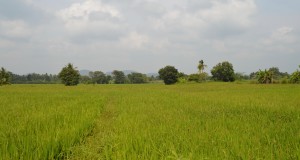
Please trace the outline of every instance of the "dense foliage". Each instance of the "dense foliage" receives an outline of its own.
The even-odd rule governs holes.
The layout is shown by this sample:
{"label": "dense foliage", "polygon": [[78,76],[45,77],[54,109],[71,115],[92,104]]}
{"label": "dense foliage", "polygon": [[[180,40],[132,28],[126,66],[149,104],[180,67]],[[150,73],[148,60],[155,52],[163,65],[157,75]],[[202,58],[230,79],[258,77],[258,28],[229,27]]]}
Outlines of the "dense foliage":
{"label": "dense foliage", "polygon": [[221,63],[219,63],[215,66],[213,68],[211,71],[212,77],[214,80],[227,82],[231,82],[235,80],[235,75],[234,70],[232,64],[226,61],[225,61]]}
{"label": "dense foliage", "polygon": [[[147,75],[142,73],[134,72],[126,72],[115,70],[111,75],[110,73],[106,74],[101,71],[91,71],[86,73],[82,73],[79,78],[79,83],[86,84],[126,84],[149,83],[159,83],[163,80],[169,84],[176,83],[176,82],[180,83],[193,82],[203,82],[209,80],[225,81],[225,82],[234,80],[243,81],[247,80],[251,83],[280,83],[284,84],[289,83],[300,83],[299,72],[298,70],[291,74],[285,72],[281,72],[278,67],[271,67],[271,68],[250,73],[249,75],[241,72],[235,73],[232,66],[229,62],[223,62],[218,64],[211,70],[212,76],[207,74],[204,70],[207,66],[202,59],[197,66],[199,72],[192,74],[188,75],[182,72],[175,75],[176,72],[164,80],[161,76],[152,73]],[[62,83],[58,75],[49,74],[45,73],[46,74],[31,73],[24,75],[20,75],[12,73],[7,71],[3,68],[6,73],[8,73],[8,83],[15,84],[53,84]],[[1,78],[1,84],[3,85],[7,78]],[[0,75],[3,77],[4,74]]]}
{"label": "dense foliage", "polygon": [[258,82],[264,84],[262,83],[266,84],[273,83],[273,72],[270,70],[266,70],[262,71],[260,69],[257,73]]}
{"label": "dense foliage", "polygon": [[173,84],[177,82],[178,74],[179,74],[177,69],[173,66],[167,66],[165,67],[160,69],[159,71],[159,75],[162,80],[163,78],[164,83],[167,85]]}
{"label": "dense foliage", "polygon": [[272,72],[273,76],[273,79],[278,80],[285,77],[288,77],[290,75],[286,72],[281,72],[278,67],[272,67],[268,69],[270,70],[268,71]]}
{"label": "dense foliage", "polygon": [[[268,69],[264,69],[266,70],[264,71],[263,72],[267,71],[271,74],[272,74],[272,75],[273,83],[276,79],[277,81],[284,78],[288,78],[290,75],[286,72],[281,72],[278,67],[272,67]],[[259,71],[250,73],[249,78],[250,79],[257,79],[259,78],[258,75],[259,74],[261,73],[258,73],[263,71],[260,70]]]}
{"label": "dense foliage", "polygon": [[11,83],[16,84],[51,84],[60,83],[60,81],[57,75],[47,74],[42,74],[32,73],[25,75],[21,75],[10,73],[11,77]]}
{"label": "dense foliage", "polygon": [[3,85],[11,84],[10,83],[10,75],[8,71],[7,71],[2,67],[0,71],[0,86]]}
{"label": "dense foliage", "polygon": [[190,74],[188,77],[188,81],[199,82],[199,74]]}
{"label": "dense foliage", "polygon": [[250,80],[249,75],[243,73],[237,72],[235,74],[235,80],[240,80],[238,81],[245,80],[249,80],[249,78]]}
{"label": "dense foliage", "polygon": [[123,71],[114,70],[112,73],[114,82],[116,84],[124,84],[126,81],[126,77]]}
{"label": "dense foliage", "polygon": [[111,77],[110,76],[106,76],[102,71],[97,71],[93,72],[89,72],[89,76],[91,79],[91,83],[96,84],[108,84],[111,79]]}
{"label": "dense foliage", "polygon": [[141,73],[135,73],[137,72],[129,74],[128,73],[128,78],[131,83],[136,84],[145,83],[149,80],[146,79],[148,79],[146,75]]}
{"label": "dense foliage", "polygon": [[73,86],[78,84],[79,82],[80,76],[79,71],[75,69],[71,63],[70,63],[62,69],[58,76],[61,79],[62,83],[66,85],[67,86]]}
{"label": "dense foliage", "polygon": [[[290,78],[290,82],[293,83],[300,83],[300,71],[298,70],[294,72],[293,72]],[[300,69],[300,64],[299,67]]]}

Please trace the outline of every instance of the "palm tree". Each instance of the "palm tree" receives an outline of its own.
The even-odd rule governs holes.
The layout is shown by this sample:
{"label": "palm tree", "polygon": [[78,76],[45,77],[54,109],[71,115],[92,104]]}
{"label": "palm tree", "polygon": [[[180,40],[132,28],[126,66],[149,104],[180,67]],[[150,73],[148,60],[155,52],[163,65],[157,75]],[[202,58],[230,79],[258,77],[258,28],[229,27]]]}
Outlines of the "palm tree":
{"label": "palm tree", "polygon": [[199,74],[203,73],[206,66],[207,68],[207,65],[205,65],[203,60],[200,60],[199,63],[198,67],[199,71]]}
{"label": "palm tree", "polygon": [[259,70],[259,72],[257,74],[258,78],[258,82],[261,83],[270,84],[268,83],[273,83],[273,72],[268,70],[263,71]]}

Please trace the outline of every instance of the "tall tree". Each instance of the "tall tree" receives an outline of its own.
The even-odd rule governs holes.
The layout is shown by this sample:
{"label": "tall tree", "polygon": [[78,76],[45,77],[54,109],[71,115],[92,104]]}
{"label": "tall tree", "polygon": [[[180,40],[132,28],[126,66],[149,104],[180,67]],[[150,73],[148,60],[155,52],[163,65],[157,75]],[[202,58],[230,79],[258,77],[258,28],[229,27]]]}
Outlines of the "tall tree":
{"label": "tall tree", "polygon": [[92,83],[101,84],[105,84],[107,83],[107,79],[105,74],[101,71],[96,71],[94,72],[89,72],[89,76],[91,77]]}
{"label": "tall tree", "polygon": [[10,75],[8,71],[7,71],[2,67],[0,71],[0,86],[3,85],[11,84],[10,83]]}
{"label": "tall tree", "polygon": [[[203,60],[200,60],[198,65],[199,75],[197,82],[201,82],[206,81],[206,80],[208,76],[208,75],[205,71],[204,73],[204,69],[208,66],[206,65],[205,65]],[[192,75],[194,76],[196,75]],[[193,77],[195,78],[197,77]]]}
{"label": "tall tree", "polygon": [[203,60],[200,60],[198,66],[199,74],[203,73],[206,66],[207,68],[207,65],[205,65]]}
{"label": "tall tree", "polygon": [[80,76],[79,71],[75,69],[71,63],[68,64],[68,65],[63,68],[62,69],[58,76],[59,76],[59,78],[63,81],[61,82],[67,86],[73,86],[78,84],[79,82]]}
{"label": "tall tree", "polygon": [[114,70],[112,73],[113,75],[113,77],[115,84],[124,84],[126,80],[126,79],[125,75],[123,71]]}
{"label": "tall tree", "polygon": [[285,72],[280,72],[278,67],[271,67],[270,69],[269,67],[269,72],[270,70],[273,74],[273,78],[278,80],[279,79],[283,78],[284,77],[289,77],[289,74],[287,72],[283,73]]}
{"label": "tall tree", "polygon": [[147,81],[147,76],[145,74],[139,73],[133,72],[135,73],[128,74],[128,78],[130,81],[130,83],[138,84],[141,83],[146,83]]}
{"label": "tall tree", "polygon": [[178,74],[178,70],[173,66],[167,66],[165,67],[160,69],[159,71],[159,75],[162,80],[163,78],[163,80],[166,85],[173,84],[177,82]]}
{"label": "tall tree", "polygon": [[235,80],[235,76],[233,66],[232,64],[226,61],[225,61],[221,63],[219,63],[215,66],[214,66],[212,70],[211,69],[212,77],[215,81],[216,80],[227,82],[231,82]]}

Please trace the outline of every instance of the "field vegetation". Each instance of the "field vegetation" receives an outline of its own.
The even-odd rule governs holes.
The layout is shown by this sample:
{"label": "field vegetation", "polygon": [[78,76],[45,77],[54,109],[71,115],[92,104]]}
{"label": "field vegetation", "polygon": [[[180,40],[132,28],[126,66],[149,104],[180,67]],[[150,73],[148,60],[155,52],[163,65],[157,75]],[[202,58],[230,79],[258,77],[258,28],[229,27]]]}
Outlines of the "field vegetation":
{"label": "field vegetation", "polygon": [[215,83],[166,85],[158,84],[130,85],[81,85],[74,87],[66,87],[62,85],[23,85],[1,86],[0,91],[0,159],[300,159],[300,86],[288,84],[264,85],[228,83]]}
{"label": "field vegetation", "polygon": [[65,154],[69,152],[70,148],[76,144],[82,142],[83,138],[89,134],[93,128],[94,123],[104,105],[104,96],[100,95],[96,95],[82,88],[65,88],[59,85],[14,85],[10,86],[1,86],[0,91],[0,159],[55,159],[62,158]]}

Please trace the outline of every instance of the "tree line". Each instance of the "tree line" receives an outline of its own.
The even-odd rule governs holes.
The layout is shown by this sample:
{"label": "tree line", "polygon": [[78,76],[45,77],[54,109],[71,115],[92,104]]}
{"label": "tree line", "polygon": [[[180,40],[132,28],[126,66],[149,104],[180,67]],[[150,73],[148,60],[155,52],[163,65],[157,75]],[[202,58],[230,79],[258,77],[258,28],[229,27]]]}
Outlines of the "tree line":
{"label": "tree line", "polygon": [[127,75],[122,71],[115,70],[110,74],[105,74],[101,71],[92,71],[87,75],[80,75],[78,70],[70,63],[61,70],[59,74],[55,75],[51,74],[42,74],[32,73],[24,75],[20,75],[12,73],[13,72],[8,71],[2,67],[0,71],[0,85],[13,84],[58,84],[62,83],[68,86],[76,85],[80,83],[83,84],[134,84],[147,83],[159,80],[159,77],[152,76],[148,76],[145,74],[134,72]]}
{"label": "tree line", "polygon": [[116,70],[114,70],[111,75],[107,75],[100,71],[89,72],[89,75],[87,76],[81,76],[80,81],[81,83],[88,84],[136,84],[147,83],[156,79],[158,78],[152,77],[147,77],[147,75],[142,73],[134,72],[127,75],[122,71]]}
{"label": "tree line", "polygon": [[42,74],[32,73],[25,75],[21,75],[15,74],[11,72],[7,71],[3,68],[1,68],[0,74],[1,81],[0,83],[3,84],[56,84],[60,83],[60,80],[57,75],[47,74]]}
{"label": "tree line", "polygon": [[[167,66],[159,70],[159,74],[161,79],[163,79],[165,84],[184,83],[191,81],[197,82],[214,81],[232,82],[235,81],[249,80],[250,82],[263,84],[280,83],[300,83],[300,72],[298,69],[290,75],[289,73],[285,72],[280,72],[278,67],[272,67],[268,69],[262,70],[256,71],[258,72],[253,72],[248,75],[241,73],[236,73],[233,68],[233,66],[230,62],[226,61],[219,63],[212,68],[210,72],[211,72],[211,76],[207,75],[209,74],[203,71],[208,66],[205,65],[203,60],[200,60],[198,66],[198,73],[187,75],[183,73],[178,71],[174,66]],[[299,67],[300,69],[300,64]]]}
{"label": "tree line", "polygon": [[71,86],[76,85],[80,83],[87,84],[133,84],[146,83],[156,78],[152,77],[148,77],[144,74],[135,72],[136,73],[131,73],[126,76],[123,71],[114,70],[111,75],[107,75],[100,71],[89,72],[89,76],[82,76],[78,73],[80,72],[74,68],[72,64],[69,63],[68,65],[64,67],[58,75],[62,82],[63,83],[67,86]]}
{"label": "tree line", "polygon": [[211,76],[205,71],[206,65],[203,60],[200,60],[197,66],[199,72],[188,75],[182,72],[180,72],[173,66],[168,65],[162,68],[158,72],[159,76],[155,77],[153,76],[149,77],[145,74],[136,72],[125,75],[123,71],[114,70],[111,75],[104,74],[102,71],[95,71],[91,72],[86,76],[80,75],[78,70],[70,63],[63,67],[58,75],[47,74],[41,74],[33,73],[25,75],[19,75],[8,71],[2,67],[0,71],[0,85],[15,84],[55,84],[62,83],[67,86],[71,86],[76,85],[80,83],[85,84],[136,84],[153,82],[161,80],[167,85],[176,83],[197,82],[199,83],[209,81],[218,81],[229,82],[246,80],[250,80],[251,82],[264,84],[275,83],[300,83],[300,72],[297,68],[297,70],[291,74],[285,72],[280,72],[278,67],[272,67],[268,69],[253,72],[248,75],[241,73],[236,73],[231,63],[227,61],[221,62],[217,64],[210,70]]}

